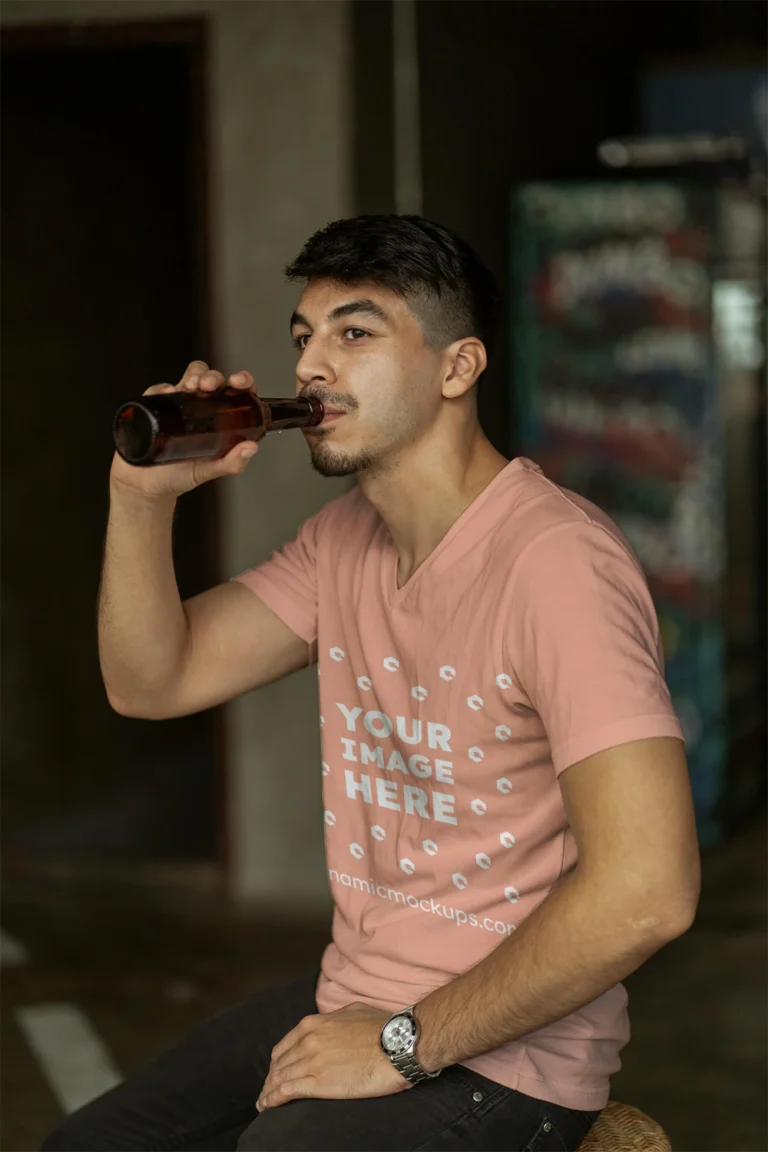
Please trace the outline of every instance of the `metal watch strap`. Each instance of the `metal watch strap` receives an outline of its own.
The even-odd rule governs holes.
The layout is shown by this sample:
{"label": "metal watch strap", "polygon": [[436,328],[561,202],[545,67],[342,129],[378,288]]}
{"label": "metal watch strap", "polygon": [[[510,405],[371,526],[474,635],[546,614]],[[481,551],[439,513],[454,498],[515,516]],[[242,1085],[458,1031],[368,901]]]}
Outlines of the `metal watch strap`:
{"label": "metal watch strap", "polygon": [[[416,1084],[439,1076],[441,1070],[431,1073],[427,1072],[418,1060],[414,1052],[396,1054],[386,1053],[394,1067],[411,1083]],[[414,1011],[415,1004],[406,1009],[393,1013],[391,1019],[399,1015],[408,1015],[414,1023],[418,1037],[419,1026]]]}
{"label": "metal watch strap", "polygon": [[410,1082],[414,1084],[419,1083],[425,1080],[435,1078],[440,1072],[429,1073],[423,1068],[414,1055],[408,1053],[399,1055],[390,1055],[389,1058],[396,1069]]}

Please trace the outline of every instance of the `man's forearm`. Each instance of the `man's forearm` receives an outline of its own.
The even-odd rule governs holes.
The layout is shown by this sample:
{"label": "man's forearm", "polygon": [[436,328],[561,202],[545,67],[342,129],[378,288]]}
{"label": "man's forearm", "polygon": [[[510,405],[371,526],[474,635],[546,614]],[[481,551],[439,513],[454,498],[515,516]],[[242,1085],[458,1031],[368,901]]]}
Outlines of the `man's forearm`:
{"label": "man's forearm", "polygon": [[188,630],[175,576],[172,553],[172,531],[175,503],[173,498],[148,500],[116,487],[111,490],[110,515],[106,538],[98,610],[98,634],[101,669],[107,691],[115,706],[129,704],[139,695],[156,693],[172,680],[186,650]]}
{"label": "man's forearm", "polygon": [[429,1072],[486,1052],[562,1018],[591,1001],[628,976],[665,943],[686,929],[687,923],[675,923],[645,899],[633,901],[626,892],[603,886],[575,872],[549,895],[508,940],[504,941],[480,963],[423,999],[414,1010],[421,1030],[417,1051],[418,1059]]}

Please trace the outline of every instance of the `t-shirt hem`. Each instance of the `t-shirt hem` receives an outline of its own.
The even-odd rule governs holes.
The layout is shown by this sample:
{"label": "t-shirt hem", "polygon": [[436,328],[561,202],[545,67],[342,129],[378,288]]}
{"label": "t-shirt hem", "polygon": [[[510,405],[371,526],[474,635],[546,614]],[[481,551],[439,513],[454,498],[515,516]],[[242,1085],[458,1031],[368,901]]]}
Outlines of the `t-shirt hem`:
{"label": "t-shirt hem", "polygon": [[685,742],[683,731],[676,716],[668,714],[660,715],[656,714],[637,717],[614,722],[569,741],[552,752],[553,765],[558,776],[570,766],[602,751],[641,739],[669,736],[678,738]]}
{"label": "t-shirt hem", "polygon": [[[607,1075],[596,1070],[591,1078],[584,1070],[590,1067],[588,1058],[578,1064],[581,1074],[565,1080],[538,1075],[530,1070],[540,1067],[531,1060],[531,1048],[516,1044],[514,1053],[507,1052],[499,1059],[499,1051],[484,1053],[458,1063],[504,1087],[519,1091],[531,1097],[564,1107],[585,1111],[594,1111],[604,1108],[609,1098],[609,1081]],[[327,975],[321,965],[315,992],[316,1005],[321,1014],[332,1012],[356,1000],[361,1000],[384,1011],[393,1012],[397,1004],[419,1001],[425,991],[411,989],[404,995],[382,998],[343,990],[340,985]]]}
{"label": "t-shirt hem", "polygon": [[492,1077],[485,1068],[482,1058],[464,1061],[462,1065],[485,1076],[504,1086],[534,1098],[566,1108],[584,1111],[595,1111],[603,1109],[608,1103],[610,1092],[609,1085],[602,1085],[593,1089],[580,1090],[561,1082],[528,1076],[521,1072],[511,1073],[500,1080],[497,1069]]}
{"label": "t-shirt hem", "polygon": [[295,601],[276,587],[270,579],[257,570],[252,570],[232,578],[234,582],[239,582],[257,595],[284,624],[309,645],[313,645],[317,635],[315,620],[297,608]]}

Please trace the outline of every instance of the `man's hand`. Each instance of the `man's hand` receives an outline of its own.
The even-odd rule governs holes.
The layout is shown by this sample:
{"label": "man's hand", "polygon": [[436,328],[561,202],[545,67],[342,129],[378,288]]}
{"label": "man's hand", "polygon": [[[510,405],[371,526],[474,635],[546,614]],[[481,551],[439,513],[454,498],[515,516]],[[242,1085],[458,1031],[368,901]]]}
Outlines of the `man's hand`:
{"label": "man's hand", "polygon": [[273,1050],[270,1069],[257,1104],[258,1112],[300,1098],[347,1099],[386,1096],[408,1089],[411,1085],[393,1066],[379,1046],[380,1031],[390,1014],[361,1003],[353,1003],[335,1012],[305,1017]]}
{"label": "man's hand", "polygon": [[[205,482],[219,477],[241,473],[245,470],[249,458],[244,453],[258,449],[258,445],[249,440],[237,444],[224,456],[218,459],[192,459],[164,465],[160,467],[139,467],[128,464],[115,452],[110,474],[110,483],[119,491],[126,491],[145,500],[176,498]],[[205,400],[222,389],[229,388],[255,394],[255,380],[249,372],[241,371],[225,379],[223,373],[210,369],[204,361],[193,361],[188,366],[180,382],[176,385],[166,383],[155,385],[145,390],[144,396],[179,393]]]}

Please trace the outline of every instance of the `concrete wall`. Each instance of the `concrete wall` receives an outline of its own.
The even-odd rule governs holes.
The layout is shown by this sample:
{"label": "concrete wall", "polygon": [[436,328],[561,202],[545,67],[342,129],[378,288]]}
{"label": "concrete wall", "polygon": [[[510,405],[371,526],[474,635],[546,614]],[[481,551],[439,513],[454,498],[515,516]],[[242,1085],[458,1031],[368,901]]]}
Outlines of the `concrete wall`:
{"label": "concrete wall", "polygon": [[[294,386],[294,358],[286,327],[295,301],[296,289],[283,283],[281,270],[315,228],[352,211],[349,69],[349,7],[343,0],[6,0],[0,18],[3,25],[113,22],[205,16],[210,28],[209,112],[213,331],[222,371],[252,370],[264,394],[291,394]],[[231,704],[227,707],[228,752],[228,806],[234,892],[289,916],[324,915],[330,905],[322,853],[319,728],[315,671],[310,670]],[[223,574],[232,575],[263,560],[295,531],[300,522],[347,488],[349,482],[322,480],[309,467],[302,437],[296,435],[268,441],[245,476],[223,482]]]}

